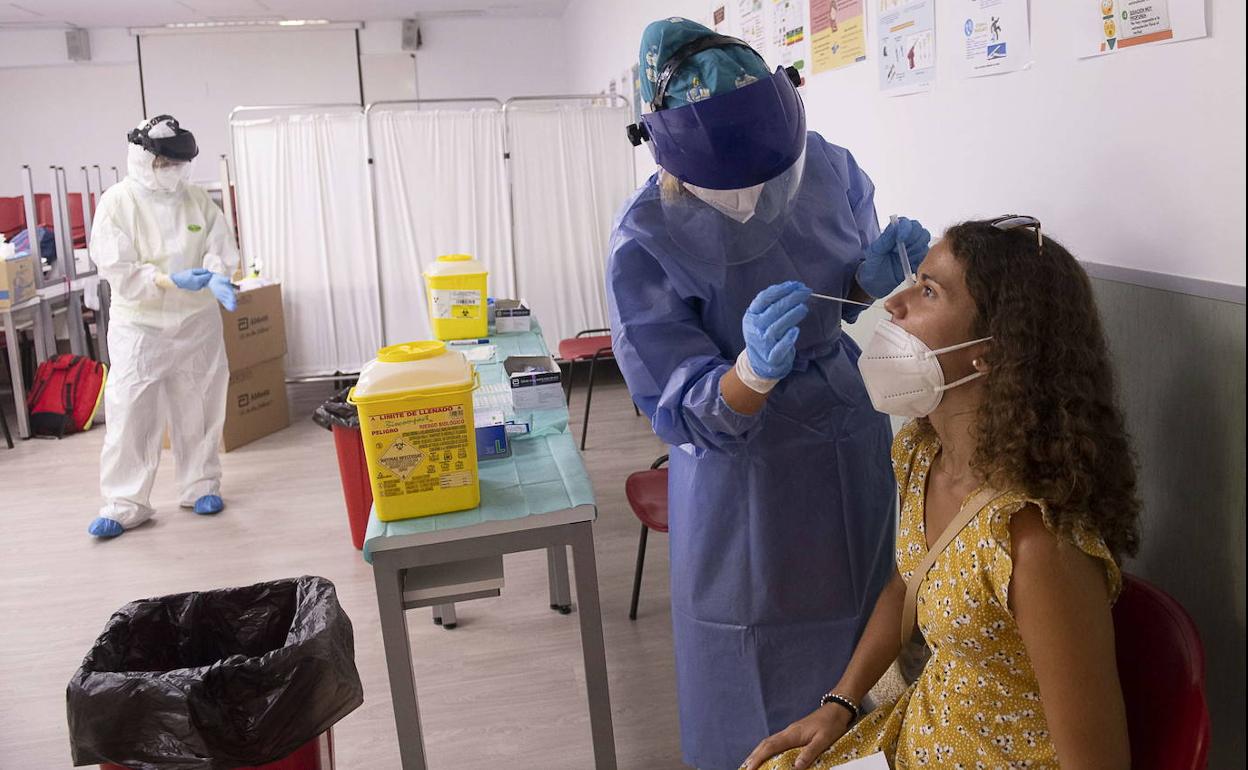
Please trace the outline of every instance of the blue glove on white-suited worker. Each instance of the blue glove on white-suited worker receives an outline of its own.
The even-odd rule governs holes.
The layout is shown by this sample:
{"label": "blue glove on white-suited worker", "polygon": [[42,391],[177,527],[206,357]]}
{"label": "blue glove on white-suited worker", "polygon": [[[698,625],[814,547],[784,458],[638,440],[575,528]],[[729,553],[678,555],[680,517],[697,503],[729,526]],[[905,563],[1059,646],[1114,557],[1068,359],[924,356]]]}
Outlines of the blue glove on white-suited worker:
{"label": "blue glove on white-suited worker", "polygon": [[193,268],[174,273],[170,277],[171,282],[177,287],[189,291],[198,291],[208,286],[210,280],[213,275],[211,271],[203,268]]}
{"label": "blue glove on white-suited worker", "polygon": [[756,392],[765,393],[791,372],[796,354],[796,343],[799,333],[799,325],[809,312],[806,302],[812,291],[800,282],[790,281],[769,287],[758,294],[752,302],[743,318],[742,325],[746,348],[738,359],[736,370],[741,381]]}
{"label": "blue glove on white-suited worker", "polygon": [[895,224],[890,223],[876,240],[867,247],[864,261],[857,271],[857,283],[872,297],[877,299],[889,296],[907,277],[902,266],[898,244],[904,243],[911,268],[916,270],[928,251],[931,235],[918,221],[900,217]]}
{"label": "blue glove on white-suited worker", "polygon": [[232,312],[237,309],[237,294],[236,290],[227,277],[223,275],[212,273],[208,284],[208,288],[225,309]]}

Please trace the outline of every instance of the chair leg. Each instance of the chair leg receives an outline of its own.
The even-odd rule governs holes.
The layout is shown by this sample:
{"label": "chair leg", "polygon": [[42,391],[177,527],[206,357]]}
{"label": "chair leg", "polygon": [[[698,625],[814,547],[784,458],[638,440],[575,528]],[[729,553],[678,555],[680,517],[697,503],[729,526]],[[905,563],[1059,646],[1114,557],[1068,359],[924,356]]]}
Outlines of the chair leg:
{"label": "chair leg", "polygon": [[91,359],[91,361],[100,361],[95,356],[95,339],[91,339],[91,324],[85,317],[82,321],[82,338],[86,343],[86,357]]}
{"label": "chair leg", "polygon": [[641,529],[638,548],[634,581],[629,616],[629,620],[635,620],[637,615],[637,611],[647,543],[648,537],[648,529],[644,524]]}
{"label": "chair leg", "polygon": [[9,450],[14,448],[14,444],[7,421],[7,418],[4,413],[2,405],[0,408],[0,429],[3,433],[4,439]]}
{"label": "chair leg", "polygon": [[635,412],[635,416],[640,417],[640,412],[638,407],[635,402],[633,402],[634,412]]}
{"label": "chair leg", "polygon": [[580,447],[581,451],[585,450],[586,446],[587,432],[596,373],[596,365],[598,358],[597,352],[590,362],[589,382],[587,392],[585,412],[584,414],[582,435]]}

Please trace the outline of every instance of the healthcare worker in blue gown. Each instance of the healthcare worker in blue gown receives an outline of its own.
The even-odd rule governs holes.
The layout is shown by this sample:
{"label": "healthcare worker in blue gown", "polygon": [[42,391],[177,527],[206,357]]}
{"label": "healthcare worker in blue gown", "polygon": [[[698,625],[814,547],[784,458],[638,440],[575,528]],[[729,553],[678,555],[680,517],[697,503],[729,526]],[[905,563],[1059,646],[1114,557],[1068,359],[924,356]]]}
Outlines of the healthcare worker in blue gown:
{"label": "healthcare worker in blue gown", "polygon": [[652,109],[628,132],[634,143],[648,142],[661,169],[627,203],[612,235],[607,279],[614,351],[633,397],[671,448],[669,497],[671,588],[683,761],[702,770],[736,769],[759,741],[810,712],[837,682],[893,565],[894,497],[888,418],[873,410],[856,366],[860,350],[842,330],[842,322],[855,320],[859,307],[809,298],[810,291],[868,302],[890,293],[904,278],[896,247],[901,238],[914,265],[924,257],[930,236],[916,221],[901,220],[881,235],[873,205],[873,185],[849,152],[808,131],[793,72],[768,67],[748,45],[681,18],[651,23],[641,44],[642,94]]}

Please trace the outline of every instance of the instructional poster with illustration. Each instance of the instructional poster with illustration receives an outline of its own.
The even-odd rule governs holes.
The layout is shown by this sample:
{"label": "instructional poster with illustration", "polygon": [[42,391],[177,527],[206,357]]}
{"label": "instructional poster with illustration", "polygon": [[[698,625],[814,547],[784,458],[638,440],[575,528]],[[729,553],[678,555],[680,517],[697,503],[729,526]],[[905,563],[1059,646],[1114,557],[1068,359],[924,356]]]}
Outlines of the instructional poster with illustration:
{"label": "instructional poster with illustration", "polygon": [[770,34],[770,49],[760,49],[772,70],[778,67],[794,67],[802,77],[803,86],[809,73],[810,40],[807,32],[808,28],[807,12],[809,8],[809,0],[767,0],[770,5],[770,17],[768,27]]}
{"label": "instructional poster with illustration", "polygon": [[811,57],[813,73],[817,74],[866,60],[866,30],[863,0],[810,0]]}
{"label": "instructional poster with illustration", "polygon": [[641,91],[640,64],[634,64],[631,69],[631,91],[634,123],[640,123],[643,110]]}
{"label": "instructional poster with illustration", "polygon": [[1031,63],[1028,0],[957,0],[957,11],[954,17],[959,25],[958,33],[962,40],[962,49],[957,58],[959,72],[962,77],[975,77],[1012,72],[1027,68]]}
{"label": "instructional poster with illustration", "polygon": [[879,63],[879,79],[881,91],[890,97],[929,91],[935,78],[936,62],[936,47],[933,0],[876,0],[878,10],[877,55]]}
{"label": "instructional poster with illustration", "polygon": [[736,0],[738,37],[757,51],[766,58],[768,57],[768,5],[771,0]]}
{"label": "instructional poster with illustration", "polygon": [[1088,57],[1112,54],[1124,49],[1145,45],[1161,44],[1206,37],[1207,31],[1204,0],[1079,0],[1078,26],[1081,37],[1081,56]]}

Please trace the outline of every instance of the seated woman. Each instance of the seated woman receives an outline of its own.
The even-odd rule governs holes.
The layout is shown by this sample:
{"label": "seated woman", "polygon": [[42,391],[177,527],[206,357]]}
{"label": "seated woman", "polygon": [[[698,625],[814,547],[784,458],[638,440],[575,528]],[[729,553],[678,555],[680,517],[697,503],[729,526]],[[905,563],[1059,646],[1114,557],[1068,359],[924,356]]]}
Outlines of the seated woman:
{"label": "seated woman", "polygon": [[[1125,710],[1116,667],[1111,605],[1120,588],[1119,558],[1137,548],[1135,471],[1121,413],[1116,406],[1112,369],[1088,277],[1066,249],[1040,233],[1039,223],[1027,216],[957,225],[931,250],[918,270],[918,282],[886,302],[893,321],[881,323],[859,364],[876,409],[914,419],[895,438],[892,453],[902,503],[896,549],[897,570],[880,597],[847,669],[817,711],[762,742],[742,765],[752,770],[824,769],[880,752],[896,770],[924,767],[1126,770],[1130,763]],[[883,705],[853,724],[860,701],[896,658],[902,645],[903,605],[910,580],[919,580],[916,620],[932,653],[916,682],[897,701]],[[923,576],[918,568],[952,522],[952,539]],[[969,523],[953,522],[965,505]]]}

